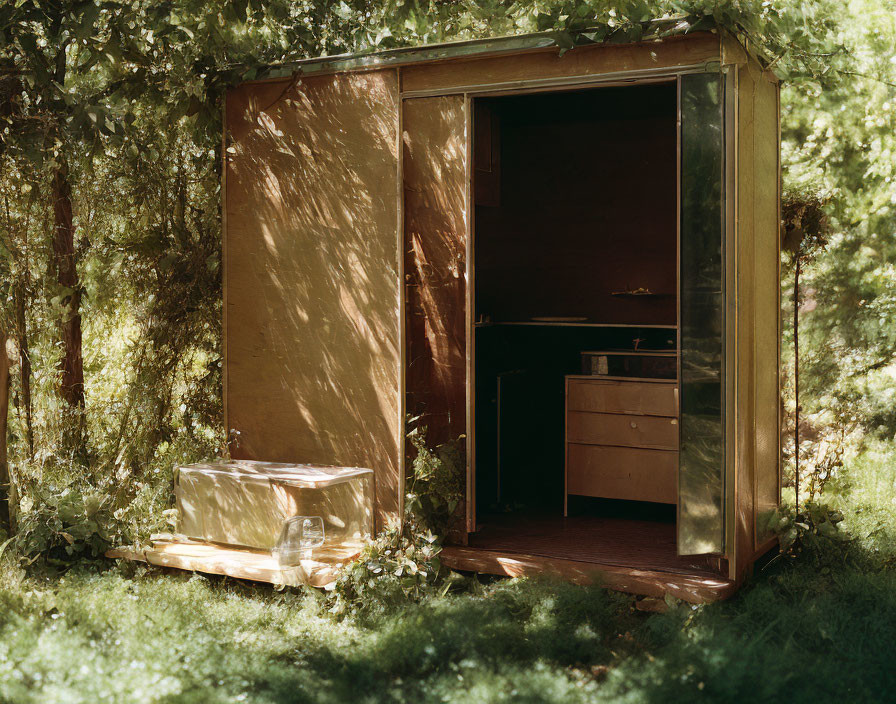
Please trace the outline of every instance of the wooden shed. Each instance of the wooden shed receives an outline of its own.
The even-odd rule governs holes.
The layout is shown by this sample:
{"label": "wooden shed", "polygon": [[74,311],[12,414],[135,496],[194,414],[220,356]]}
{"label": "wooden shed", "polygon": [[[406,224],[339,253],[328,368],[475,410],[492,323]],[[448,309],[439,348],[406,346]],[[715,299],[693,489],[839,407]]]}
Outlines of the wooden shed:
{"label": "wooden shed", "polygon": [[588,32],[559,43],[555,35],[533,35],[302,61],[281,68],[281,77],[243,83],[226,95],[224,190],[224,405],[233,458],[370,467],[374,470],[377,525],[399,512],[406,466],[405,417],[421,414],[433,443],[465,436],[467,465],[464,523],[442,555],[446,564],[461,569],[512,575],[549,571],[645,595],[672,594],[695,602],[729,595],[775,540],[767,525],[780,500],[779,89],[775,76],[737,38],[719,30],[678,34],[666,23],[656,38],[628,44],[591,43]]}

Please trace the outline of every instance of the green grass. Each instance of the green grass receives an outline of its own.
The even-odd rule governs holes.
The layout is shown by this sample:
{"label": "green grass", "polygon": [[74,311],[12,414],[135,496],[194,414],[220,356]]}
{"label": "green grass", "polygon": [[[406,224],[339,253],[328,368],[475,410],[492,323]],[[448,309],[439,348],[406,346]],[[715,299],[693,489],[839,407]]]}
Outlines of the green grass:
{"label": "green grass", "polygon": [[896,558],[896,525],[896,452],[893,441],[865,440],[863,450],[847,460],[846,470],[833,480],[826,492],[826,500],[833,506],[843,511],[845,528],[867,550],[893,562]]}
{"label": "green grass", "polygon": [[[890,486],[894,474],[884,449],[873,450],[850,463],[849,481],[839,479],[833,499],[847,509],[847,523],[858,538],[849,541],[810,539],[797,560],[774,560],[729,602],[696,608],[681,604],[660,615],[634,611],[632,598],[603,590],[540,580],[498,581],[463,592],[337,622],[316,593],[287,592],[225,580],[103,562],[78,564],[62,575],[36,565],[24,570],[5,560],[0,578],[0,702],[580,702],[777,701],[796,702],[893,701],[896,690],[893,644],[896,639],[896,580]],[[860,500],[848,507],[848,490]]]}

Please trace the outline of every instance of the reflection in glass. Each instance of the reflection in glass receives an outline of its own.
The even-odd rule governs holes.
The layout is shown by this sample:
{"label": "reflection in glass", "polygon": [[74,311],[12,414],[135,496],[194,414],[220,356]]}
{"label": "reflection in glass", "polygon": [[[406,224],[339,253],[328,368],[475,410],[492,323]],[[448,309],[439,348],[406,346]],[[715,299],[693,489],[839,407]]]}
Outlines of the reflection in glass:
{"label": "reflection in glass", "polygon": [[724,549],[724,509],[723,342],[724,338],[723,159],[724,135],[722,73],[682,75],[680,98],[681,132],[680,321],[681,367],[681,443],[680,448],[678,545],[680,554],[721,553]]}

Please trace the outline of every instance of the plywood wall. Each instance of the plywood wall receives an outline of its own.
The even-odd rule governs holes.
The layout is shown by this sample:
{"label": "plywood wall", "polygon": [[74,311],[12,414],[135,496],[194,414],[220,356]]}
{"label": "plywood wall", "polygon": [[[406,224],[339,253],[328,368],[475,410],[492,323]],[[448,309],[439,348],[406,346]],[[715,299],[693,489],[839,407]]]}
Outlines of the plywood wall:
{"label": "plywood wall", "polygon": [[767,71],[756,78],[754,97],[754,233],[756,262],[755,277],[756,328],[754,337],[756,422],[755,429],[755,482],[756,544],[757,550],[773,536],[768,522],[780,501],[780,310],[780,246],[779,107],[779,86],[774,76]]}
{"label": "plywood wall", "polygon": [[463,95],[405,100],[403,111],[403,123],[407,321],[407,396],[409,413],[422,416],[422,423],[428,427],[430,443],[440,443],[456,439],[466,431],[466,115]]}
{"label": "plywood wall", "polygon": [[376,472],[376,499],[380,520],[397,511],[402,423],[400,411],[399,243],[398,236],[398,84],[394,70],[241,85],[228,94],[226,106],[225,247],[225,413],[234,458],[291,461],[371,467]]}
{"label": "plywood wall", "polygon": [[754,102],[757,74],[756,68],[748,62],[739,68],[732,67],[734,81],[729,82],[729,89],[734,89],[733,107],[736,112],[728,126],[735,128],[737,172],[733,183],[736,212],[734,226],[734,247],[729,256],[733,257],[737,275],[728,296],[733,297],[734,313],[728,325],[734,325],[736,349],[728,350],[728,363],[734,367],[734,436],[726,439],[734,448],[734,503],[727,509],[734,514],[734,535],[729,537],[728,551],[730,576],[738,579],[752,562],[755,519],[755,506],[753,486],[755,471],[755,428],[757,417],[755,393],[755,352],[753,342],[757,324],[755,291],[756,259],[754,191],[756,184],[754,165],[754,143],[756,136]]}
{"label": "plywood wall", "polygon": [[780,294],[778,85],[774,77],[750,57],[737,68],[737,209],[736,252],[737,259],[736,320],[737,331],[735,437],[730,439],[736,446],[732,544],[729,549],[730,577],[741,578],[750,567],[758,551],[768,547],[770,537],[769,520],[780,502],[780,405],[779,386]]}
{"label": "plywood wall", "polygon": [[515,55],[423,63],[402,69],[402,88],[407,91],[451,90],[461,86],[485,85],[542,79],[559,79],[576,76],[592,76],[615,72],[650,70],[667,67],[696,65],[720,60],[720,41],[718,33],[701,32],[685,36],[632,44],[602,44],[575,48],[562,54],[555,48]]}

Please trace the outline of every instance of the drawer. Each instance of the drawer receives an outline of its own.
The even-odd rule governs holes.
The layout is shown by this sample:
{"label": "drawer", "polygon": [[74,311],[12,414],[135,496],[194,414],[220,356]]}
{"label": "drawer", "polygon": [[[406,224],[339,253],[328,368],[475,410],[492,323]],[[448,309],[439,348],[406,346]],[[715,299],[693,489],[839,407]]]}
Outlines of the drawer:
{"label": "drawer", "polygon": [[679,449],[679,427],[677,418],[628,414],[627,415],[570,411],[567,415],[567,425],[566,436],[568,442],[675,450]]}
{"label": "drawer", "polygon": [[584,411],[608,413],[630,413],[639,415],[678,416],[678,385],[669,383],[599,380],[569,378],[567,384],[567,409],[571,411]]}
{"label": "drawer", "polygon": [[673,504],[677,503],[677,475],[678,453],[674,451],[616,447],[570,443],[567,447],[567,494]]}

